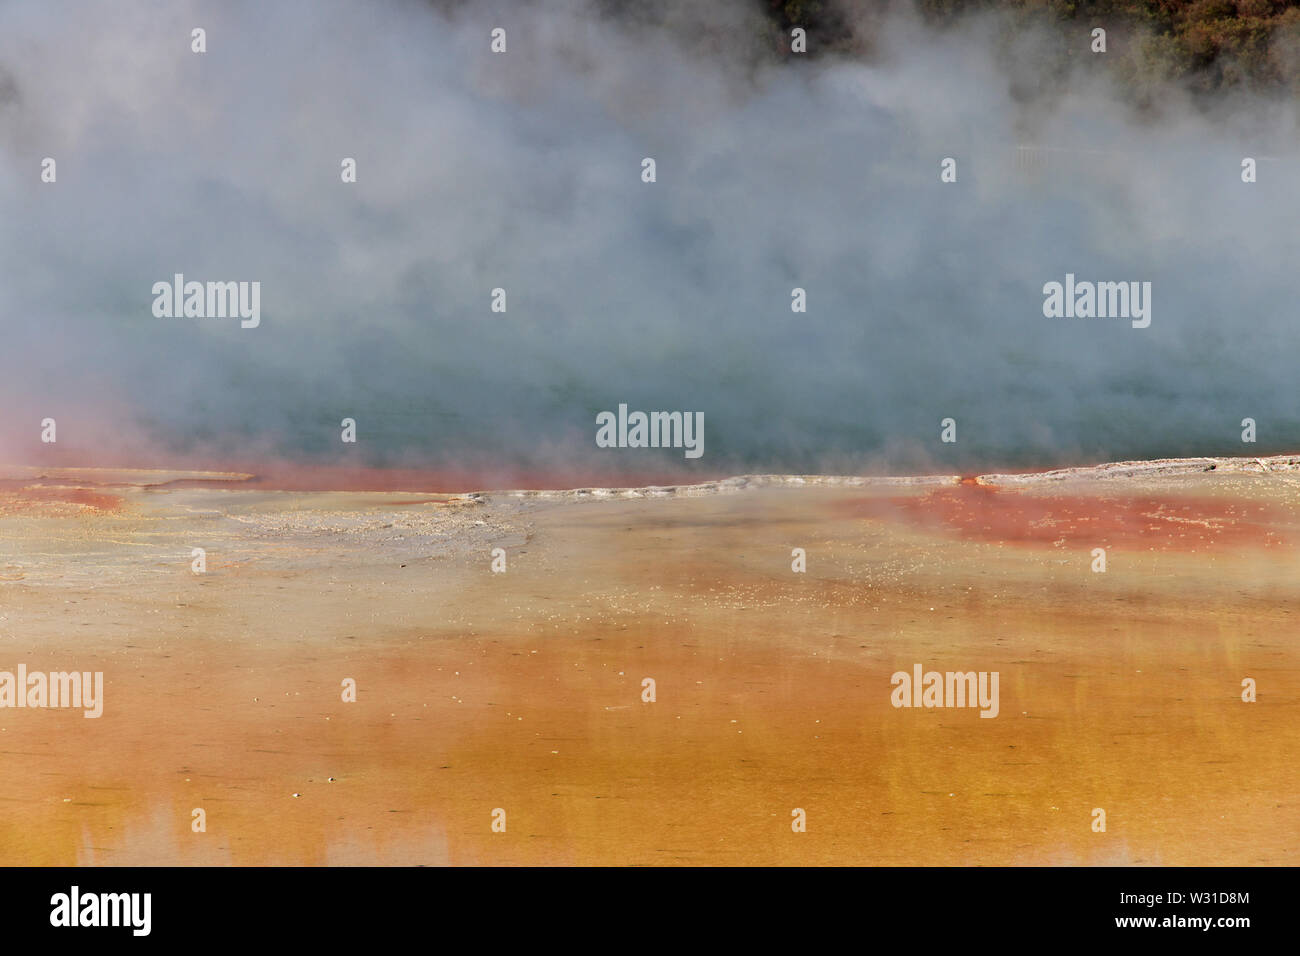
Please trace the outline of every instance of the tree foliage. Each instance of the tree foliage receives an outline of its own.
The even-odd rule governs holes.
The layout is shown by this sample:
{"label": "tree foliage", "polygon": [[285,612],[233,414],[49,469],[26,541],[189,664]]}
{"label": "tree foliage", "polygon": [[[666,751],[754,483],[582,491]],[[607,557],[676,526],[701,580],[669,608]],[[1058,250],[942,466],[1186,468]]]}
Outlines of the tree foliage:
{"label": "tree foliage", "polygon": [[[1128,59],[1119,71],[1131,78],[1181,78],[1194,89],[1208,91],[1242,85],[1300,90],[1300,0],[910,0],[926,20],[942,28],[974,13],[993,12],[1007,16],[1012,29],[1033,26],[1058,29],[1073,38],[1097,25],[1126,41],[1118,58]],[[860,35],[887,4],[878,0],[758,0],[776,31],[785,33],[798,25],[818,39],[811,49],[816,53],[869,48],[869,40]]]}

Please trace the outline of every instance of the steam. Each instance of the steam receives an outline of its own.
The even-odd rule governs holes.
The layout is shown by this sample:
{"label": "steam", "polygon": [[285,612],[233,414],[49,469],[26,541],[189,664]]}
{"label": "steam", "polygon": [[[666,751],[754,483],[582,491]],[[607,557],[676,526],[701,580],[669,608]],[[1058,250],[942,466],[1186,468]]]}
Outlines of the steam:
{"label": "steam", "polygon": [[[1007,43],[993,18],[934,32],[902,11],[874,24],[869,58],[767,56],[755,3],[665,6],[655,22],[570,3],[440,6],[393,1],[329,2],[7,4],[0,8],[0,460],[174,465],[221,460],[475,468],[489,472],[638,470],[693,475],[762,471],[971,470],[1129,458],[1278,452],[1300,446],[1294,370],[1300,335],[1295,313],[1300,210],[1294,106],[1261,98],[1195,104],[1173,89],[1159,91],[1157,115],[1138,115],[1085,56],[1053,64],[1039,35]],[[597,449],[596,414],[619,407],[704,413],[707,455],[695,462],[672,450]],[[198,281],[260,281],[262,325],[244,330],[237,319],[153,317],[151,287],[179,272]],[[1043,317],[1043,285],[1070,273],[1082,280],[1151,282],[1152,323]],[[1039,69],[1069,70],[1062,94],[1025,101],[1022,92]],[[58,420],[58,446],[41,445],[39,422]],[[358,421],[358,445],[339,443],[342,418]],[[1240,444],[1242,418],[1258,421],[1259,444]],[[1241,182],[1241,158],[1258,158],[1259,182]],[[491,28],[507,30],[507,53],[489,52]],[[357,159],[358,183],[340,182],[342,158]],[[942,158],[957,159],[958,182],[940,183]],[[791,313],[792,288],[807,289],[808,313]],[[57,184],[39,182],[45,156],[57,159]],[[206,29],[208,53],[190,52],[192,28]],[[957,420],[957,443],[938,441],[945,417]],[[489,311],[492,289],[506,289],[508,312]],[[641,182],[642,158],[656,159],[658,182]]]}

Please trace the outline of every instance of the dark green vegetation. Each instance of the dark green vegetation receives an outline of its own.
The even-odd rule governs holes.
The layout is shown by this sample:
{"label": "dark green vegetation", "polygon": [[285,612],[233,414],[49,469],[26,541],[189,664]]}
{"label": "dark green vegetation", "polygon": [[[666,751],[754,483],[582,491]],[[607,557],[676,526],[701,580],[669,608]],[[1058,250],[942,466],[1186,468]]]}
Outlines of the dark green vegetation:
{"label": "dark green vegetation", "polygon": [[[1013,47],[1023,35],[1036,31],[1052,50],[1036,49],[1034,54],[1073,63],[1094,56],[1089,46],[1093,27],[1107,30],[1107,54],[1087,64],[1112,72],[1124,85],[1139,93],[1165,80],[1181,81],[1191,90],[1205,92],[1235,87],[1300,91],[1300,0],[910,0],[930,23],[942,27],[956,27],[976,13],[999,15],[1003,39]],[[809,31],[809,53],[869,51],[874,48],[871,30],[891,4],[880,0],[756,0],[772,22],[772,32],[788,45],[789,29],[800,25]],[[896,0],[895,9],[910,1]]]}

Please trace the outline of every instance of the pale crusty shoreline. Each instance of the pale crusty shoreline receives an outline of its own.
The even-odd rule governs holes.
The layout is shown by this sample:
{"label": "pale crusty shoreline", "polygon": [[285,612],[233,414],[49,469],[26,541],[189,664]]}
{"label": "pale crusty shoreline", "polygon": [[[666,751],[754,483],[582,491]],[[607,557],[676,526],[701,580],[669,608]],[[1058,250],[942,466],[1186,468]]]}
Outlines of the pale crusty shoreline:
{"label": "pale crusty shoreline", "polygon": [[[1205,457],[1121,461],[1029,472],[994,472],[975,475],[941,474],[900,476],[801,474],[747,474],[696,483],[615,487],[592,486],[566,489],[497,489],[472,491],[370,492],[403,494],[422,493],[443,495],[450,499],[479,500],[494,497],[555,499],[647,498],[723,494],[761,488],[834,487],[838,488],[917,487],[971,484],[994,486],[1132,478],[1149,478],[1203,474],[1252,474],[1300,472],[1300,453],[1269,456]],[[179,483],[205,483],[235,489],[258,478],[252,472],[185,471],[99,468],[46,467],[0,464],[0,481],[40,481],[51,486],[75,486],[88,481],[96,485],[160,488]],[[349,492],[348,487],[320,493]]]}
{"label": "pale crusty shoreline", "polygon": [[865,488],[942,486],[969,483],[992,486],[1003,485],[1029,485],[1046,482],[1178,476],[1215,472],[1225,474],[1256,474],[1282,472],[1300,472],[1300,455],[1280,455],[1267,457],[1164,459],[1118,462],[1023,473],[991,473],[972,476],[945,474],[914,476],[873,476],[753,474],[694,484],[624,488],[587,488],[564,490],[518,490],[469,493],[466,497],[476,498],[494,496],[557,498],[628,498],[708,495],[768,487],[810,487]]}

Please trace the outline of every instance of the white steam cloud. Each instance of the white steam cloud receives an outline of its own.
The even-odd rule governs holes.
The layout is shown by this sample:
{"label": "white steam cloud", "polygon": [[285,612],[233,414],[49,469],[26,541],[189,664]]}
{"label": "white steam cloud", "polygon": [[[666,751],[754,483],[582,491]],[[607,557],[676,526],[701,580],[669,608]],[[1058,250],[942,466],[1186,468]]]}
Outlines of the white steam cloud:
{"label": "white steam cloud", "polygon": [[[769,57],[756,50],[758,5],[737,0],[668,10],[660,24],[601,14],[585,3],[435,5],[328,2],[4,4],[0,17],[0,460],[40,457],[39,420],[56,417],[66,460],[272,455],[326,463],[340,456],[339,420],[357,419],[360,455],[370,463],[602,468],[607,465],[716,472],[1001,467],[1104,459],[1293,450],[1300,442],[1295,376],[1300,154],[1294,105],[1255,97],[1196,104],[1169,89],[1154,117],[1135,114],[1084,57],[1073,57],[1067,95],[1026,103],[1012,96],[1043,63],[1037,37],[1003,43],[992,19],[937,33],[903,13],[881,22],[870,59]],[[595,413],[619,405],[703,412],[709,453],[696,463],[671,450],[602,452],[594,446]],[[238,320],[154,318],[150,287],[177,274],[201,281],[261,281],[261,327],[241,330]],[[1070,274],[1092,281],[1150,281],[1153,322],[1044,318],[1042,285]],[[1259,421],[1259,445],[1240,445],[1241,418]],[[1241,158],[1259,159],[1259,182],[1241,182]],[[957,419],[957,444],[938,442],[943,417]],[[791,288],[807,289],[808,313],[791,313]],[[507,30],[507,54],[489,52],[492,28]],[[507,289],[508,313],[489,312],[493,288]],[[340,182],[342,158],[357,159],[358,183]],[[957,159],[958,182],[940,183],[942,158]],[[192,28],[206,29],[208,53],[190,52]],[[45,156],[57,159],[57,184],[39,181]],[[657,160],[657,183],[640,181],[645,156]]]}

